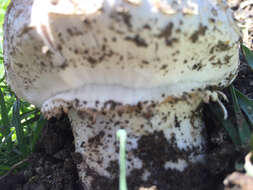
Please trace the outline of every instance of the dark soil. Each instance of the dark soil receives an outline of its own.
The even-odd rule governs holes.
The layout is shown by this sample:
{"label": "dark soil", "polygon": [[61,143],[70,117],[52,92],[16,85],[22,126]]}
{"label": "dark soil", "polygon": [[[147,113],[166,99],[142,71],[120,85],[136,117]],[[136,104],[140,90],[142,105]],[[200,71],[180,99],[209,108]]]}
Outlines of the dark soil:
{"label": "dark soil", "polygon": [[11,175],[6,177],[2,180],[0,180],[0,189],[3,190],[82,190],[81,186],[79,182],[78,176],[75,164],[75,157],[74,150],[73,137],[70,125],[67,119],[63,117],[62,119],[58,120],[52,119],[44,126],[41,137],[40,142],[38,143],[36,152],[30,156],[28,163],[28,167],[23,170]]}

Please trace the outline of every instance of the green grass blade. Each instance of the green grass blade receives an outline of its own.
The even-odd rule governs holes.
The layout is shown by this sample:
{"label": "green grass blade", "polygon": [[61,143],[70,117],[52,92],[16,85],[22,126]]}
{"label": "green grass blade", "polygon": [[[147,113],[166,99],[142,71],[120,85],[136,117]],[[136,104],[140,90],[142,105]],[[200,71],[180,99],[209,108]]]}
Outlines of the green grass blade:
{"label": "green grass blade", "polygon": [[239,91],[240,90],[235,89],[236,96],[238,97],[238,100],[240,107],[243,111],[247,117],[252,127],[253,127],[253,101],[251,100],[246,96]]}
{"label": "green grass blade", "polygon": [[13,124],[15,128],[16,132],[17,139],[18,143],[18,147],[19,146],[22,153],[26,154],[26,150],[25,137],[22,125],[21,126],[20,111],[20,99],[19,101],[18,97],[14,103],[13,108]]}
{"label": "green grass blade", "polygon": [[40,136],[41,132],[42,129],[46,122],[46,120],[42,117],[44,116],[40,116],[40,117],[36,124],[33,134],[31,144],[31,150],[34,151],[35,149],[36,144]]}
{"label": "green grass blade", "polygon": [[[2,83],[4,81],[5,77],[5,75],[0,79],[0,83]],[[1,59],[1,61],[2,61],[2,60]]]}
{"label": "green grass blade", "polygon": [[23,119],[27,119],[26,118],[34,115],[40,112],[39,111],[38,109],[32,109],[34,110],[30,110],[21,114],[20,116],[21,120]]}
{"label": "green grass blade", "polygon": [[246,47],[247,46],[242,45],[242,47],[243,53],[248,64],[253,71],[253,52],[249,51],[251,50]]}
{"label": "green grass blade", "polygon": [[[11,150],[8,145],[6,147],[6,144],[2,143],[0,143],[0,150],[6,149],[6,151],[11,151],[13,147],[11,145]],[[6,142],[11,141],[12,141],[12,136],[14,132],[15,131],[11,131],[7,136],[4,136]]]}
{"label": "green grass blade", "polygon": [[4,165],[0,165],[0,170],[5,170],[7,171],[11,168],[8,166]]}
{"label": "green grass blade", "polygon": [[[0,102],[1,112],[2,120],[3,128],[1,128],[1,133],[6,137],[7,137],[9,133],[10,135],[10,130],[11,126],[9,121],[8,112],[6,108],[6,104],[4,98],[4,96],[2,92],[2,90],[0,87]],[[6,142],[7,142],[7,145],[10,149],[12,146],[12,144],[11,139],[8,138]]]}
{"label": "green grass blade", "polygon": [[[34,117],[30,119],[29,119],[22,123],[22,126],[33,126],[31,125],[34,124],[37,120],[38,122],[39,116],[40,115],[38,115]],[[31,127],[29,127],[29,128],[30,128]]]}
{"label": "green grass blade", "polygon": [[240,138],[242,145],[242,146],[247,147],[249,145],[251,132],[250,129],[250,128],[247,121],[243,118],[241,122],[242,122],[240,127],[238,127],[238,130]]}
{"label": "green grass blade", "polygon": [[236,114],[241,114],[240,106],[239,105],[237,96],[235,90],[235,89],[232,85],[229,87],[232,98],[234,111]]}
{"label": "green grass blade", "polygon": [[10,170],[10,166],[4,165],[0,165],[0,176],[4,174]]}
{"label": "green grass blade", "polygon": [[226,120],[224,120],[223,114],[221,110],[218,106],[213,104],[209,104],[208,107],[208,109],[214,117],[219,123],[227,132],[233,143],[236,147],[240,147],[241,143],[236,126],[228,119]]}
{"label": "green grass blade", "polygon": [[253,151],[253,132],[251,135],[250,144],[250,149],[252,153]]}
{"label": "green grass blade", "polygon": [[236,92],[235,88],[232,86],[230,86],[230,92],[232,97],[234,110],[236,119],[237,126],[241,143],[243,146],[247,146],[249,144],[250,140],[250,133],[251,135],[250,127],[244,116],[241,111],[240,106],[240,105]]}

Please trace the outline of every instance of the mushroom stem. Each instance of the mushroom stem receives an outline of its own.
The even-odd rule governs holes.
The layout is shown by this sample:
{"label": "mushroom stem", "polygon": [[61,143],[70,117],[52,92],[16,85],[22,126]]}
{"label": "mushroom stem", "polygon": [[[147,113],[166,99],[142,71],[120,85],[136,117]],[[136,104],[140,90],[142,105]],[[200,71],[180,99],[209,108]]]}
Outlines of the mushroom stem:
{"label": "mushroom stem", "polygon": [[158,171],[164,174],[175,171],[182,172],[189,164],[203,159],[203,147],[205,143],[204,134],[204,125],[201,119],[202,111],[201,104],[202,100],[197,93],[192,95],[187,95],[183,98],[178,99],[169,97],[163,102],[158,104],[148,105],[141,104],[137,106],[125,106],[120,109],[93,112],[93,114],[83,111],[70,110],[69,115],[73,129],[75,140],[76,151],[80,153],[83,157],[83,161],[78,166],[79,174],[85,188],[89,190],[94,189],[101,189],[107,185],[117,183],[118,179],[118,156],[119,148],[117,143],[116,134],[118,130],[123,128],[127,131],[128,135],[126,148],[127,152],[127,177],[129,182],[134,181],[136,185],[155,184],[160,181],[159,177],[164,175],[156,175]]}

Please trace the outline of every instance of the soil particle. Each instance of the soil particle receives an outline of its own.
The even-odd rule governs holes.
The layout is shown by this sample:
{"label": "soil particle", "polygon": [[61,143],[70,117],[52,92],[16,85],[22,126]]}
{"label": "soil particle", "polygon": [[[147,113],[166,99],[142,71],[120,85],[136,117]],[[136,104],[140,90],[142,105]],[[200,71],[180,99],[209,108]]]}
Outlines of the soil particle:
{"label": "soil particle", "polygon": [[[152,187],[158,190],[170,190],[168,189],[179,190],[185,189],[192,190],[209,190],[214,189],[218,190],[221,184],[217,183],[217,178],[211,175],[211,174],[203,165],[199,164],[191,164],[183,173],[176,170],[166,170],[162,168],[158,171],[160,172],[151,173],[150,178],[159,180],[155,181],[155,185],[150,182],[141,180],[140,176],[144,175],[142,170],[134,170],[131,174],[127,179],[128,185],[128,189],[134,190],[138,190]],[[88,171],[89,175],[93,177],[92,189],[100,190],[118,190],[118,179],[114,178],[113,180],[106,177],[97,175],[97,173],[89,169]],[[205,181],[205,183],[202,182]]]}
{"label": "soil particle", "polygon": [[[206,167],[213,175],[217,175],[222,173],[228,169],[231,165],[232,158],[231,155],[235,154],[234,148],[232,144],[227,143],[223,143],[222,146],[220,146],[209,152],[207,155],[206,161],[207,161]],[[226,160],[226,162],[223,161]]]}
{"label": "soil particle", "polygon": [[32,154],[30,158],[28,167],[21,171],[17,173],[11,175],[7,177],[0,181],[0,189],[5,188],[2,190],[84,190],[80,184],[76,168],[75,162],[72,157],[71,153],[73,154],[74,150],[73,137],[69,122],[67,121],[66,116],[59,120],[52,119],[44,126],[41,137],[40,141],[36,148],[36,152]]}
{"label": "soil particle", "polygon": [[[144,135],[138,142],[138,147],[135,151],[136,156],[141,160],[144,162],[144,168],[151,168],[155,169],[155,167],[163,167],[166,161],[168,161],[177,162],[179,158],[186,159],[192,153],[196,151],[190,149],[187,151],[183,151],[177,148],[177,145],[174,138],[169,142],[168,141],[164,135],[165,134],[161,131],[148,135]],[[150,160],[152,160],[155,162],[150,162]]]}
{"label": "soil particle", "polygon": [[1,189],[3,186],[5,189],[6,190],[14,190],[19,188],[22,187],[22,186],[26,181],[25,175],[24,177],[22,170],[21,172],[19,172],[15,174],[11,174],[10,176],[6,177],[0,181],[0,185]]}
{"label": "soil particle", "polygon": [[134,43],[136,43],[134,44],[138,47],[147,47],[148,45],[145,40],[146,39],[144,39],[138,35],[133,36],[135,37],[131,37],[127,36],[125,39],[125,40],[130,41]]}
{"label": "soil particle", "polygon": [[205,26],[200,25],[198,30],[193,33],[190,37],[190,40],[194,43],[196,43],[198,40],[200,36],[204,36],[207,29],[207,27]]}

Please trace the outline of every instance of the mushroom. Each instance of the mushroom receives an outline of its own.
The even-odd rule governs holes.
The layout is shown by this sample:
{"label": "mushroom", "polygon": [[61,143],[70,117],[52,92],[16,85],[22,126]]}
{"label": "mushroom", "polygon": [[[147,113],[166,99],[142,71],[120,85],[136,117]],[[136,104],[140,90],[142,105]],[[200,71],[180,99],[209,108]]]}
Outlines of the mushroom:
{"label": "mushroom", "polygon": [[112,182],[116,180],[118,175],[117,167],[118,147],[115,134],[118,129],[124,129],[128,132],[127,147],[127,175],[129,179],[135,180],[137,185],[144,184],[156,185],[164,176],[158,175],[160,171],[171,171],[182,172],[192,163],[204,161],[206,141],[204,123],[202,117],[202,104],[211,101],[217,101],[223,108],[220,98],[224,96],[219,90],[229,85],[236,76],[239,63],[239,46],[240,34],[227,5],[221,0],[89,0],[14,0],[10,5],[5,19],[4,30],[4,58],[7,82],[19,97],[39,107],[46,118],[57,117],[63,113],[68,114],[74,134],[76,151],[81,154],[82,160],[78,165],[79,175],[84,187],[88,190],[95,189],[106,189],[102,180]]}

